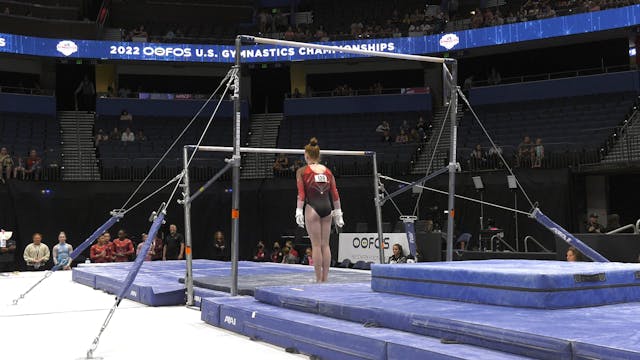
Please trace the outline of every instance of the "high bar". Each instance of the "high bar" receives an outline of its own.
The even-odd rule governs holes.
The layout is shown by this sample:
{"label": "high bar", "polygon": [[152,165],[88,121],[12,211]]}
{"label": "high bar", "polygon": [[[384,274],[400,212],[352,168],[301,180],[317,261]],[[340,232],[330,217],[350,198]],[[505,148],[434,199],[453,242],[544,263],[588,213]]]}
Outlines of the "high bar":
{"label": "high bar", "polygon": [[[255,153],[278,154],[282,153],[285,154],[304,154],[305,150],[303,149],[292,149],[270,148],[240,147],[240,153]],[[327,155],[346,156],[371,156],[375,155],[375,151],[357,151],[335,150],[321,150],[321,154]],[[197,146],[198,151],[215,152],[233,152],[233,147],[213,146]],[[192,150],[197,147],[194,145],[185,145],[188,149]]]}
{"label": "high bar", "polygon": [[243,35],[239,35],[243,41],[272,45],[310,48],[348,53],[370,56],[374,56],[390,58],[435,63],[455,62],[455,59],[448,59],[436,57],[417,55],[385,52],[357,49],[309,43],[296,42],[292,41],[281,40]]}

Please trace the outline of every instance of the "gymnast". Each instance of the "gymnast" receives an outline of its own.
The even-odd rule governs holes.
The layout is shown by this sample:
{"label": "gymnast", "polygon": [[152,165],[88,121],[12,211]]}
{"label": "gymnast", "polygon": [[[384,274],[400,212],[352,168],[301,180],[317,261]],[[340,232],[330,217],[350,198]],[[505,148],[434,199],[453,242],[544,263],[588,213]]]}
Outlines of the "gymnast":
{"label": "gymnast", "polygon": [[[320,155],[320,149],[316,138],[314,136],[305,147],[304,157],[307,165],[297,170],[296,177],[298,193],[297,198],[297,206],[295,216],[296,223],[301,227],[306,227],[312,244],[312,256],[316,278],[316,282],[327,282],[329,270],[331,260],[331,253],[329,245],[329,237],[331,229],[332,217],[338,227],[342,227],[344,223],[339,197],[334,176],[329,169],[319,163]],[[309,205],[305,210],[305,204]]]}

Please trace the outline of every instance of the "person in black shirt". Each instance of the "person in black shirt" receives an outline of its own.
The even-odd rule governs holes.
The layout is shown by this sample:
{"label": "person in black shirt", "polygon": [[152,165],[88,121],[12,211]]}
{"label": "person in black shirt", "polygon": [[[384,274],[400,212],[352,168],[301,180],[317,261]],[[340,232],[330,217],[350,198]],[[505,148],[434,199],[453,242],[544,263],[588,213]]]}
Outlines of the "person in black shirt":
{"label": "person in black shirt", "polygon": [[227,248],[225,242],[224,235],[222,231],[216,231],[214,235],[214,241],[210,253],[209,258],[212,260],[224,261],[228,261],[229,259]]}
{"label": "person in black shirt", "polygon": [[[16,241],[13,239],[6,239],[7,236],[5,235],[5,241],[0,240],[0,272],[13,271],[15,270],[15,261]],[[2,237],[4,234],[0,234]]]}
{"label": "person in black shirt", "polygon": [[185,246],[184,239],[183,235],[177,232],[177,227],[175,224],[171,224],[169,228],[169,233],[165,239],[165,243],[163,249],[163,260],[182,260],[183,258]]}

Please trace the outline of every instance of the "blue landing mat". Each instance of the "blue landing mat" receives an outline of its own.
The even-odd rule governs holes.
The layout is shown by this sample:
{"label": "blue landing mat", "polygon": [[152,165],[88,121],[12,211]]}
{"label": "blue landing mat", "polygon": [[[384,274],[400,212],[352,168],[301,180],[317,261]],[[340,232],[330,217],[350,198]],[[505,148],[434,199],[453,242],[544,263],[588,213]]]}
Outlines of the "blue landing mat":
{"label": "blue landing mat", "polygon": [[571,308],[640,301],[640,264],[548,261],[532,260],[485,260],[442,263],[403,264],[395,265],[373,265],[371,287],[375,291],[485,304],[546,309]]}
{"label": "blue landing mat", "polygon": [[227,329],[248,336],[253,339],[265,341],[286,348],[293,348],[305,354],[314,355],[322,359],[350,360],[355,359],[405,360],[410,359],[432,359],[436,360],[455,359],[524,359],[523,357],[461,344],[443,344],[440,340],[390,329],[365,327],[359,324],[281,308],[259,302],[249,297],[203,299],[202,319],[209,324]]}
{"label": "blue landing mat", "polygon": [[640,359],[640,303],[633,303],[574,309],[551,310],[516,308],[423,298],[375,292],[366,284],[320,284],[293,287],[289,286],[262,288],[256,290],[255,297],[259,301],[283,307],[361,323],[372,323],[385,327],[459,342],[540,359],[591,359]]}

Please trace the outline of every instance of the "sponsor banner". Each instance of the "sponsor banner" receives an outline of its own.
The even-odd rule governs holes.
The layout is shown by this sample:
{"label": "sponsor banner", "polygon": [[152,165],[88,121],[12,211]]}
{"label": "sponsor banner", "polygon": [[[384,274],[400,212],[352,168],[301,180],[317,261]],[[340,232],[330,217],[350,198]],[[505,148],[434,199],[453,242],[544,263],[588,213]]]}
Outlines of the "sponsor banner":
{"label": "sponsor banner", "polygon": [[[500,45],[630,27],[640,24],[640,4],[620,8],[526,22],[426,36],[396,38],[325,42],[321,43],[327,45],[376,51],[409,54],[434,54],[480,47]],[[103,41],[87,40],[54,39],[5,34],[0,33],[0,52],[49,57],[95,59],[216,63],[233,63],[235,55],[235,47],[228,45],[209,45]],[[242,47],[243,62],[258,63],[351,58],[363,56],[326,50],[276,46],[248,45]]]}
{"label": "sponsor banner", "polygon": [[[380,263],[379,248],[380,244],[377,233],[340,233],[339,236],[338,262],[348,259],[354,263],[361,260],[367,262]],[[392,255],[392,246],[397,243],[403,247],[405,255],[408,255],[409,244],[407,238],[406,233],[385,233],[383,241],[385,261]]]}

